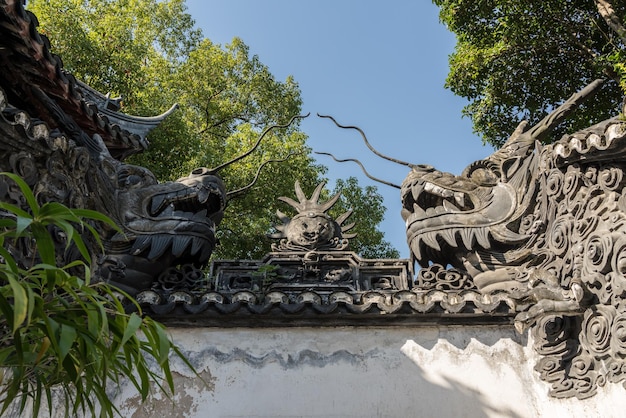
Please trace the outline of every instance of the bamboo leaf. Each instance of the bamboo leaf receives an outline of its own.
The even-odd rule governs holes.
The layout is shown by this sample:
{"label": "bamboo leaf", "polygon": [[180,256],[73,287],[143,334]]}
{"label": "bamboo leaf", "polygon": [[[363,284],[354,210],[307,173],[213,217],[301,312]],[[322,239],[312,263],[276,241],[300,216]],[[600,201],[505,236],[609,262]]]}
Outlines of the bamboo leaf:
{"label": "bamboo leaf", "polygon": [[[91,257],[87,248],[85,245],[83,240],[79,234],[75,234],[70,237],[73,242],[74,242],[80,253],[87,263],[91,264]],[[68,239],[68,247],[70,242]]]}
{"label": "bamboo leaf", "polygon": [[123,232],[120,228],[112,219],[105,215],[96,211],[91,210],[87,209],[71,209],[71,212],[78,217],[83,218],[90,219],[102,222],[108,225],[112,228],[119,232]]}
{"label": "bamboo leaf", "polygon": [[[19,269],[17,265],[17,264],[12,256],[4,247],[0,247],[0,255],[4,260],[6,264],[5,265],[10,269],[10,273],[15,274],[19,274]],[[7,273],[9,272],[4,272]]]}
{"label": "bamboo leaf", "polygon": [[142,324],[143,320],[138,314],[132,313],[125,328],[125,331],[122,339],[120,345],[124,346],[130,338],[134,336],[137,330]]}
{"label": "bamboo leaf", "polygon": [[50,340],[47,336],[43,338],[37,357],[34,364],[38,364],[41,360],[47,351],[51,344]]}
{"label": "bamboo leaf", "polygon": [[17,236],[22,236],[22,235],[27,228],[32,224],[33,220],[32,218],[28,217],[17,216],[15,234]]}
{"label": "bamboo leaf", "polygon": [[79,223],[81,222],[80,218],[75,214],[73,210],[57,202],[47,202],[41,206],[38,215],[38,219],[43,220],[47,220],[51,221],[55,223],[61,220],[69,221]]}
{"label": "bamboo leaf", "polygon": [[39,206],[32,192],[26,182],[20,177],[15,174],[6,172],[2,172],[0,174],[8,177],[16,183],[20,189],[30,208],[33,214],[33,216],[37,216],[39,210]]}
{"label": "bamboo leaf", "polygon": [[13,333],[15,334],[18,329],[24,322],[28,314],[28,297],[26,292],[24,288],[15,278],[10,275],[8,277],[9,283],[11,287],[13,296]]}
{"label": "bamboo leaf", "polygon": [[[74,327],[64,324],[62,324],[60,328],[59,340],[59,358],[63,361],[68,354],[73,345],[75,340],[77,336],[76,330]],[[72,367],[74,367],[73,364],[72,362]]]}
{"label": "bamboo leaf", "polygon": [[37,249],[42,260],[45,264],[54,265],[56,264],[55,249],[53,241],[46,227],[39,223],[35,222],[30,225],[32,230],[33,236],[37,244]]}

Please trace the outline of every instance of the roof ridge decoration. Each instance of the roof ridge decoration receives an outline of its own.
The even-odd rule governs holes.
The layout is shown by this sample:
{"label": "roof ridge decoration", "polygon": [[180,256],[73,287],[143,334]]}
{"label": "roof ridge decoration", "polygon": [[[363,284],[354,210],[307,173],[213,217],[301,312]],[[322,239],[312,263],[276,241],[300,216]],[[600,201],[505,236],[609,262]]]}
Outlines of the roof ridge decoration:
{"label": "roof ridge decoration", "polygon": [[[0,154],[0,170],[19,174],[35,192],[40,202],[57,201],[71,207],[99,210],[118,222],[125,234],[100,228],[106,252],[94,266],[96,276],[125,288],[163,322],[187,325],[200,323],[213,326],[360,325],[440,323],[461,324],[515,323],[521,331],[529,329],[540,359],[534,368],[555,397],[590,398],[602,385],[626,381],[626,121],[616,117],[562,138],[550,145],[541,144],[558,122],[602,84],[596,81],[564,103],[533,128],[522,122],[500,151],[467,167],[460,176],[436,171],[432,166],[407,164],[412,169],[402,185],[401,196],[412,260],[362,259],[348,249],[351,225],[343,225],[350,212],[333,219],[326,213],[339,196],[320,204],[321,184],[308,199],[296,182],[297,200],[281,198],[299,212],[292,219],[278,211],[282,223],[274,237],[282,240],[261,260],[214,260],[208,279],[200,267],[207,263],[215,244],[215,229],[223,215],[227,193],[215,170],[198,169],[176,182],[158,183],[149,170],[121,162],[122,157],[148,146],[144,139],[135,136],[104,110],[117,111],[115,100],[89,90],[63,71],[60,59],[50,53],[48,40],[36,33],[36,18],[18,0],[0,0]],[[0,177],[0,200],[23,206],[19,191],[12,182]],[[27,244],[5,240],[4,244],[24,266],[36,261],[26,255]],[[55,234],[59,257],[73,257],[61,234]],[[423,265],[414,282],[412,261]]]}
{"label": "roof ridge decoration", "polygon": [[33,102],[32,95],[27,86],[37,86],[55,101],[67,115],[74,119],[89,136],[96,134],[101,137],[113,157],[121,160],[133,154],[144,151],[149,145],[145,137],[148,133],[177,108],[176,104],[160,115],[148,118],[128,115],[120,112],[120,99],[111,99],[81,82],[64,70],[61,58],[50,52],[50,43],[47,37],[37,32],[38,20],[30,11],[24,9],[23,2],[19,0],[3,0],[0,5],[2,12],[0,16],[0,47],[4,48],[3,57],[0,61],[7,82],[0,85],[9,96],[16,106],[35,114],[53,129],[58,123],[54,114],[49,114],[29,108],[29,104]]}
{"label": "roof ridge decoration", "polygon": [[280,231],[270,236],[281,241],[272,246],[273,251],[260,260],[215,260],[211,265],[212,288],[226,295],[232,295],[241,291],[256,292],[262,302],[266,294],[277,291],[290,295],[288,300],[295,303],[302,291],[314,291],[321,297],[313,299],[321,305],[331,293],[346,292],[350,299],[368,291],[385,291],[392,292],[410,289],[412,278],[408,260],[373,260],[363,259],[348,249],[349,240],[356,234],[347,233],[355,224],[343,225],[353,211],[347,211],[335,219],[327,213],[340,198],[339,192],[323,203],[319,201],[325,182],[320,183],[308,199],[297,180],[294,187],[298,201],[285,197],[278,198],[297,210],[297,214],[292,219],[277,209],[277,216],[283,223],[275,228]]}
{"label": "roof ridge decoration", "polygon": [[342,250],[348,247],[350,238],[354,238],[357,234],[347,234],[347,232],[354,227],[354,223],[344,226],[343,222],[351,215],[352,211],[347,211],[335,219],[326,213],[340,198],[340,193],[335,194],[326,203],[319,203],[320,195],[325,183],[319,183],[309,200],[305,195],[298,181],[295,181],[295,190],[298,202],[288,197],[279,197],[280,200],[295,208],[298,212],[294,217],[290,218],[278,209],[276,213],[278,218],[284,223],[275,227],[279,232],[271,235],[272,238],[282,239],[278,245],[273,243],[272,247],[274,251],[287,250]]}

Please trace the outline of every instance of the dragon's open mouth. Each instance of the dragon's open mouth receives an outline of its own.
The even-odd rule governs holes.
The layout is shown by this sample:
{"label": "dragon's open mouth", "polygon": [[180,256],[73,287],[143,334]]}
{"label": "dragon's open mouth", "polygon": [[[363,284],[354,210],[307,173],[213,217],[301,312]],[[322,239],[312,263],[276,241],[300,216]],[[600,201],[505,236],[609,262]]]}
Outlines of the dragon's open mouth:
{"label": "dragon's open mouth", "polygon": [[428,266],[429,262],[442,262],[456,258],[452,256],[460,249],[464,251],[475,248],[476,244],[485,249],[490,248],[492,240],[497,238],[499,228],[497,224],[509,215],[515,200],[508,189],[503,186],[488,187],[479,185],[466,178],[436,171],[429,167],[421,167],[412,171],[402,185],[402,200],[403,204],[402,215],[407,227],[407,239],[415,259],[423,266]]}
{"label": "dragon's open mouth", "polygon": [[142,216],[133,216],[125,225],[127,229],[135,238],[130,249],[130,255],[144,257],[151,261],[170,253],[176,264],[192,263],[203,264],[208,260],[215,246],[215,227],[221,220],[225,206],[225,190],[222,182],[218,177],[204,173],[193,174],[188,177],[182,178],[176,182],[157,185],[140,192],[144,196],[137,200],[141,202],[139,210]]}
{"label": "dragon's open mouth", "polygon": [[150,215],[156,217],[206,218],[208,214],[214,214],[221,211],[225,205],[224,195],[217,184],[210,183],[208,184],[201,184],[199,187],[187,188],[171,193],[160,194],[152,197],[150,204]]}

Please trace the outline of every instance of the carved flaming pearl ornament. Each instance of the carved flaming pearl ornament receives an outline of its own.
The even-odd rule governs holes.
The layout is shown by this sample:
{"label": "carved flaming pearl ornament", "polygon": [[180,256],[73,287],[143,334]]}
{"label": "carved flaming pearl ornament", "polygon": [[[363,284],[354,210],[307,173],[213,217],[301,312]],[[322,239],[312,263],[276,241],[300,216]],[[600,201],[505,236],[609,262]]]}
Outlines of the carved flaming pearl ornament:
{"label": "carved flaming pearl ornament", "polygon": [[284,224],[275,227],[279,232],[271,235],[272,238],[281,239],[280,243],[271,245],[274,251],[286,250],[293,251],[332,250],[344,250],[349,244],[348,239],[353,238],[357,234],[346,234],[354,225],[354,223],[342,227],[343,222],[352,214],[351,210],[344,213],[336,219],[326,213],[339,199],[340,193],[336,194],[323,204],[318,202],[320,195],[325,183],[318,184],[309,200],[296,180],[295,185],[295,191],[299,201],[286,197],[278,198],[297,210],[298,214],[290,218],[279,210],[275,213]]}

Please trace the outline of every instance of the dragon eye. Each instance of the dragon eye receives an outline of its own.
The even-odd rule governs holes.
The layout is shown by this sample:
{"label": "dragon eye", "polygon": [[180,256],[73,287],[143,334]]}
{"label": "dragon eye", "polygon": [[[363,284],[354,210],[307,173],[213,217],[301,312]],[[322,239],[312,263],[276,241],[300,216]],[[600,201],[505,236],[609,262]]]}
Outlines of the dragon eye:
{"label": "dragon eye", "polygon": [[118,171],[118,183],[120,187],[125,188],[134,188],[138,186],[145,186],[152,185],[157,183],[156,179],[152,173],[140,167],[130,166],[126,166]]}
{"label": "dragon eye", "polygon": [[494,185],[498,182],[499,178],[493,171],[483,168],[479,168],[481,169],[474,170],[471,175],[471,179],[475,181],[477,184],[486,185]]}
{"label": "dragon eye", "polygon": [[492,186],[498,183],[500,179],[500,174],[497,165],[490,161],[483,160],[481,161],[477,161],[473,163],[465,169],[464,174],[467,178],[469,178],[479,185],[487,185]]}

